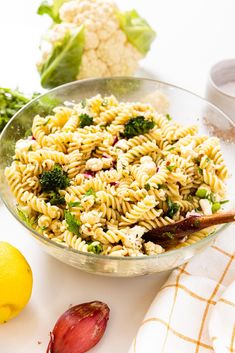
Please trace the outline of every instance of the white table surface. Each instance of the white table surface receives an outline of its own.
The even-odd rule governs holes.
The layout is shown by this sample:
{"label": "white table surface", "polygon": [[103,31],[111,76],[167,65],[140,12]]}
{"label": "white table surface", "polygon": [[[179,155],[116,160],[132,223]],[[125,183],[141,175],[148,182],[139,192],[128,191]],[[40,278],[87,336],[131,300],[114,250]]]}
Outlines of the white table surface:
{"label": "white table surface", "polygon": [[[43,252],[38,245],[8,212],[0,202],[0,240],[5,240],[16,246],[26,257],[32,268],[34,277],[33,293],[30,302],[23,312],[15,319],[0,327],[0,353],[45,353],[48,340],[48,335],[59,315],[71,305],[93,300],[100,300],[105,302],[109,305],[111,310],[110,320],[104,339],[91,351],[95,353],[122,353],[126,352],[146,310],[160,287],[167,278],[168,273],[157,274],[151,276],[127,279],[102,277],[88,274],[79,271],[61,263]],[[120,0],[116,2],[124,9],[135,7],[157,30],[158,36],[147,59],[142,62],[142,74],[179,85],[203,96],[209,69],[213,63],[221,59],[235,56],[234,38],[235,28],[234,14],[235,10],[235,0],[144,0]],[[24,0],[1,0],[0,5],[0,85],[12,87],[18,86],[29,92],[40,89],[39,79],[34,64],[36,60],[39,37],[50,21],[35,15],[36,9],[40,1]]]}

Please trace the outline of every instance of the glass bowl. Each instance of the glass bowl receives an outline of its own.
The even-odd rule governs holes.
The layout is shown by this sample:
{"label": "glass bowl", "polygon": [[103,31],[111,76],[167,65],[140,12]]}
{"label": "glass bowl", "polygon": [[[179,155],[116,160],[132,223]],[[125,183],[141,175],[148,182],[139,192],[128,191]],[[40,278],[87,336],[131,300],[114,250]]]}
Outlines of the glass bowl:
{"label": "glass bowl", "polygon": [[1,153],[0,158],[0,192],[3,202],[15,218],[23,225],[48,253],[65,263],[88,272],[105,275],[129,277],[150,274],[172,269],[184,263],[212,243],[225,226],[218,228],[216,232],[192,245],[153,256],[129,257],[104,256],[81,252],[56,243],[44,237],[26,225],[18,216],[14,198],[10,191],[4,176],[4,170],[6,166],[10,165],[14,151],[15,142],[24,136],[26,131],[31,127],[34,116],[43,112],[50,113],[54,103],[57,105],[65,101],[73,101],[78,102],[85,98],[91,97],[97,94],[106,95],[114,94],[119,100],[128,101],[146,101],[151,100],[155,91],[160,91],[168,97],[170,105],[169,110],[170,115],[178,122],[187,125],[196,123],[199,127],[199,133],[218,137],[221,141],[221,145],[224,157],[231,174],[228,184],[228,197],[230,201],[228,208],[235,206],[234,198],[235,192],[235,168],[233,168],[235,152],[235,125],[224,113],[202,98],[185,90],[166,83],[146,79],[122,77],[120,78],[92,79],[74,82],[56,88],[34,100],[17,113],[4,129],[0,138]]}

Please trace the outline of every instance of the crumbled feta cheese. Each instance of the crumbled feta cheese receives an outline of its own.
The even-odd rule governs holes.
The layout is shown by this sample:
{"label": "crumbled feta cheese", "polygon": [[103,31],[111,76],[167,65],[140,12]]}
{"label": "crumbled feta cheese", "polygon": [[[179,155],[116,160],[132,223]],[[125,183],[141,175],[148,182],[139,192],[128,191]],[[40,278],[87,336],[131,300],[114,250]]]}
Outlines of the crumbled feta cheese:
{"label": "crumbled feta cheese", "polygon": [[16,142],[16,151],[19,152],[27,152],[31,149],[33,151],[34,151],[40,147],[36,141],[31,139],[21,139]]}
{"label": "crumbled feta cheese", "polygon": [[87,223],[91,225],[93,225],[99,222],[102,214],[95,210],[94,210],[87,212],[83,212],[80,217],[81,222],[87,224]]}
{"label": "crumbled feta cheese", "polygon": [[97,171],[102,170],[103,168],[103,163],[102,159],[96,158],[92,158],[88,160],[87,159],[86,166],[86,170]]}
{"label": "crumbled feta cheese", "polygon": [[159,245],[158,244],[154,244],[154,243],[150,241],[146,243],[143,246],[146,254],[149,255],[154,255],[163,253],[165,251],[164,248],[163,248]]}
{"label": "crumbled feta cheese", "polygon": [[115,145],[115,147],[122,149],[123,151],[127,151],[129,147],[128,146],[127,141],[124,139],[122,139],[118,141]]}
{"label": "crumbled feta cheese", "polygon": [[197,154],[194,150],[195,146],[195,142],[193,140],[189,145],[185,146],[181,146],[181,156],[185,158],[189,157],[192,158],[197,158],[198,156],[198,152]]}
{"label": "crumbled feta cheese", "polygon": [[205,216],[206,215],[211,215],[212,213],[212,206],[211,202],[207,199],[201,199],[199,202],[200,205]]}

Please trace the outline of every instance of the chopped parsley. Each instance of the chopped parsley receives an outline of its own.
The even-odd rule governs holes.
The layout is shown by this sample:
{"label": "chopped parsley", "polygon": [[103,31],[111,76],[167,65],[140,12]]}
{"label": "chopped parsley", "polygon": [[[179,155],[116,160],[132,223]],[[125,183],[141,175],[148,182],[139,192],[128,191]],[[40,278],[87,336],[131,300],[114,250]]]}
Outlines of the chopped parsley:
{"label": "chopped parsley", "polygon": [[169,218],[173,218],[173,216],[177,213],[180,208],[180,206],[176,203],[174,203],[169,197],[167,200],[168,210],[167,215]]}
{"label": "chopped parsley", "polygon": [[81,207],[81,202],[77,201],[78,202],[69,202],[68,205],[70,207]]}
{"label": "chopped parsley", "polygon": [[168,169],[171,173],[175,168],[175,165],[170,165],[165,167]]}
{"label": "chopped parsley", "polygon": [[94,242],[89,243],[88,248],[88,252],[93,252],[91,253],[99,254],[103,251],[103,247],[102,244],[96,241]]}
{"label": "chopped parsley", "polygon": [[146,184],[145,184],[144,188],[148,191],[149,191],[151,187],[149,183],[148,183]]}
{"label": "chopped parsley", "polygon": [[198,173],[202,175],[203,173],[203,169],[199,167],[198,169]]}
{"label": "chopped parsley", "polygon": [[76,219],[76,218],[73,214],[66,210],[65,213],[65,218],[67,225],[68,230],[75,234],[79,236],[80,234],[80,225],[81,225],[80,221]]}
{"label": "chopped parsley", "polygon": [[170,121],[174,119],[169,115],[171,114],[166,114],[166,118]]}
{"label": "chopped parsley", "polygon": [[93,117],[92,117],[85,113],[83,113],[79,116],[80,120],[80,128],[85,128],[83,127],[87,126],[93,125]]}
{"label": "chopped parsley", "polygon": [[162,236],[167,237],[171,239],[174,239],[174,235],[170,232],[164,232],[162,235]]}
{"label": "chopped parsley", "polygon": [[88,190],[85,194],[85,196],[92,196],[96,197],[96,192],[91,188],[89,189]]}

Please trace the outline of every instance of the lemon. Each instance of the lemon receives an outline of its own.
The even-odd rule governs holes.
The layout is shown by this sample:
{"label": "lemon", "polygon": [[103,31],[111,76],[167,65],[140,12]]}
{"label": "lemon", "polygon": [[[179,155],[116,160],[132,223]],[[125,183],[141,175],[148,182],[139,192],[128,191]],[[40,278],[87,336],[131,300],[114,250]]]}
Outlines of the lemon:
{"label": "lemon", "polygon": [[25,306],[29,300],[30,296],[31,296],[33,279],[32,278],[32,272],[30,267],[23,255],[14,247],[8,243],[4,242],[0,242],[0,323],[6,322],[19,314],[19,313]]}

